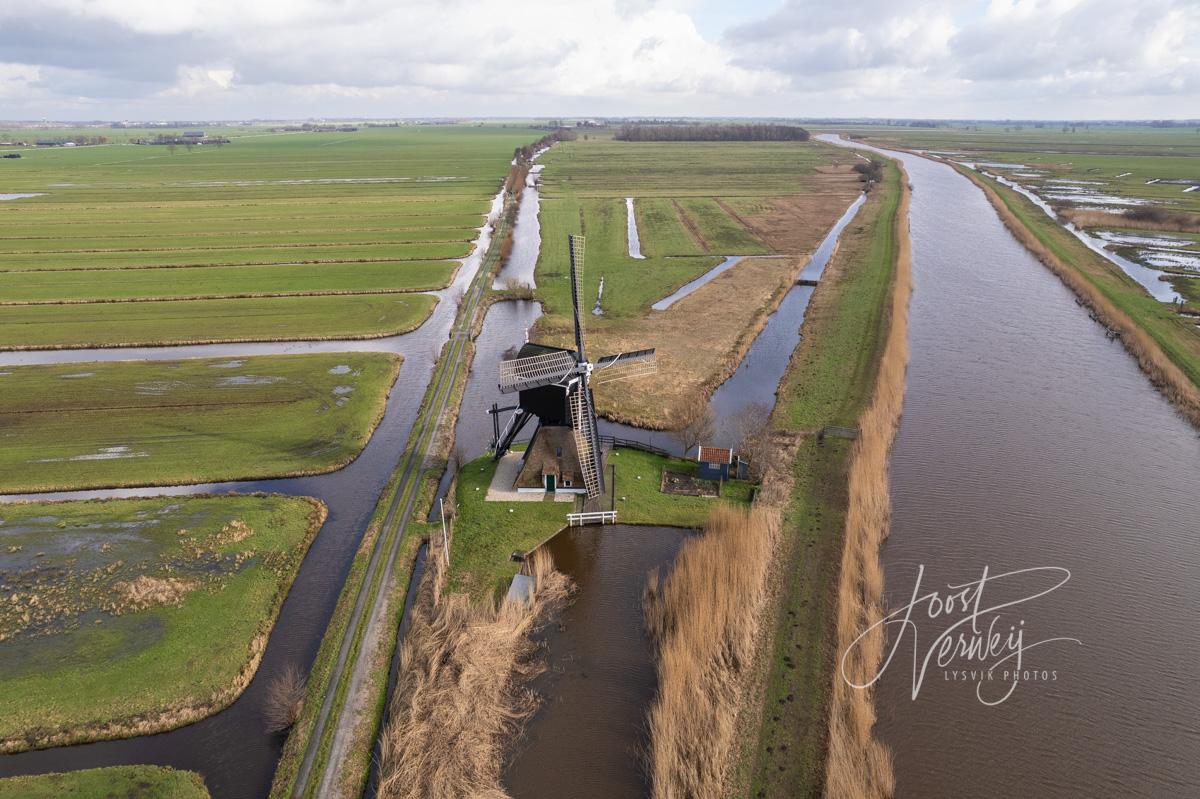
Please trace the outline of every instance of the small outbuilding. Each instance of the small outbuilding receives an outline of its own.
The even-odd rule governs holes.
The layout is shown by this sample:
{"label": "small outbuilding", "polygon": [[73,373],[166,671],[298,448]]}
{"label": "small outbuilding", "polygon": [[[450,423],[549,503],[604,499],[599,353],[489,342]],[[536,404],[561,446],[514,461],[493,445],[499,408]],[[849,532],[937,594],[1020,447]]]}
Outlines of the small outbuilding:
{"label": "small outbuilding", "polygon": [[700,446],[698,452],[698,477],[702,479],[726,481],[730,479],[730,471],[733,460],[733,453],[731,449],[715,447]]}

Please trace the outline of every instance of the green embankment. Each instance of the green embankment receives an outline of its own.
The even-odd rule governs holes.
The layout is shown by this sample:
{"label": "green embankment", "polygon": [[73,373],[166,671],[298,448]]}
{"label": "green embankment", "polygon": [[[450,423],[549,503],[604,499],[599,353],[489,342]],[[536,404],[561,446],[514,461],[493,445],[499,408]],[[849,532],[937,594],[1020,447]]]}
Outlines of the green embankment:
{"label": "green embankment", "polygon": [[196,773],[151,766],[120,766],[70,772],[0,779],[0,799],[209,799],[209,794],[201,777]]}
{"label": "green embankment", "polygon": [[317,473],[333,470],[352,460],[365,445],[384,410],[385,398],[401,366],[398,358],[389,354],[343,353],[151,362],[122,362],[0,368],[0,491],[8,493],[100,487],[191,483]]}
{"label": "green embankment", "polygon": [[[747,742],[739,765],[738,782],[753,796],[821,797],[823,788],[829,690],[832,683],[838,582],[847,502],[847,472],[852,442],[830,437],[820,444],[810,435],[798,439],[791,501],[784,510],[782,590],[769,651],[761,716],[749,720]],[[839,248],[811,302],[803,327],[804,334],[781,385],[771,427],[790,436],[818,430],[827,425],[854,426],[872,394],[886,331],[898,236],[896,213],[900,194],[899,169],[889,161],[885,179],[841,237]]]}
{"label": "green embankment", "polygon": [[5,751],[157,732],[195,721],[231,703],[249,682],[282,602],[326,511],[313,500],[270,495],[222,496],[12,504],[1,508],[6,556],[0,577],[6,599],[0,606],[0,745]]}

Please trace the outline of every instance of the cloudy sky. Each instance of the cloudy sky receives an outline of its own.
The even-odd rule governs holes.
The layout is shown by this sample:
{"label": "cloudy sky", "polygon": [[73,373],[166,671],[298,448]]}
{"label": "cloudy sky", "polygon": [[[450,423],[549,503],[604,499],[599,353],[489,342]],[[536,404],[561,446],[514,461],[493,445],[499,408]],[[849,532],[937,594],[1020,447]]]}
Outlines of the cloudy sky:
{"label": "cloudy sky", "polygon": [[578,115],[885,116],[953,118],[1175,118],[1200,116],[1200,0],[506,0],[0,0],[0,119],[128,119]]}

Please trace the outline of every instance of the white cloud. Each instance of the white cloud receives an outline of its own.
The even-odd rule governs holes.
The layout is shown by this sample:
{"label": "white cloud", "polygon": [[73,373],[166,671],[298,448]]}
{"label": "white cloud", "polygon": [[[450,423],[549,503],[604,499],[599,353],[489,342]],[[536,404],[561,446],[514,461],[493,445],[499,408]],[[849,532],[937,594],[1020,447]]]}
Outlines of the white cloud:
{"label": "white cloud", "polygon": [[966,4],[952,0],[786,0],[774,13],[736,25],[722,39],[700,33],[696,0],[512,0],[508,2],[369,0],[43,0],[0,8],[0,52],[26,70],[2,81],[6,115],[70,117],[73,112],[138,117],[366,115],[693,114],[919,116],[1181,116],[1200,94],[1200,10],[1189,0],[996,0]]}

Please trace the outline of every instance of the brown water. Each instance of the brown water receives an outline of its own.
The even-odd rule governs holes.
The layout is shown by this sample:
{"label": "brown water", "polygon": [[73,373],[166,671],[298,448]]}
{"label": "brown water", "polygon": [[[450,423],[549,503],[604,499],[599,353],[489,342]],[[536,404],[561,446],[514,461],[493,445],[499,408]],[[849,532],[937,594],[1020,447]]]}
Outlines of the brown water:
{"label": "brown water", "polygon": [[656,679],[650,642],[644,630],[641,600],[648,572],[657,567],[667,572],[689,531],[677,528],[612,525],[568,529],[547,543],[557,567],[571,577],[579,590],[562,614],[559,626],[548,627],[541,635],[549,651],[548,670],[534,682],[534,689],[548,700],[529,723],[503,778],[513,799],[548,799],[555,796],[576,799],[617,799],[648,796],[649,789],[642,754],[646,745],[646,713],[655,693]]}
{"label": "brown water", "polygon": [[[1023,666],[1039,679],[1020,682],[1006,702],[987,707],[976,695],[995,702],[1009,684],[950,681],[946,672],[970,667],[961,659],[945,670],[932,663],[913,700],[913,631],[893,627],[890,641],[901,643],[878,688],[879,733],[895,754],[898,797],[1200,797],[1200,624],[1200,438],[1155,390],[1119,344],[1109,340],[1055,277],[1010,236],[980,191],[948,167],[901,154],[914,186],[911,213],[915,287],[910,313],[911,357],[904,414],[892,458],[893,527],[883,553],[889,608],[909,604],[918,570],[924,564],[923,593],[978,579],[986,566],[994,573],[1052,566],[1070,571],[1070,580],[1052,593],[980,618],[983,629],[993,615],[1005,637],[1012,625],[1023,632]],[[1051,587],[1059,575],[1029,573],[1013,586],[984,589],[984,607]],[[938,635],[963,614],[930,620],[923,604],[915,617],[921,658]],[[1032,648],[1030,643],[1051,638],[1076,638]]]}

